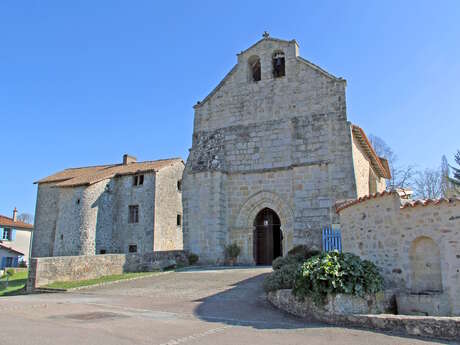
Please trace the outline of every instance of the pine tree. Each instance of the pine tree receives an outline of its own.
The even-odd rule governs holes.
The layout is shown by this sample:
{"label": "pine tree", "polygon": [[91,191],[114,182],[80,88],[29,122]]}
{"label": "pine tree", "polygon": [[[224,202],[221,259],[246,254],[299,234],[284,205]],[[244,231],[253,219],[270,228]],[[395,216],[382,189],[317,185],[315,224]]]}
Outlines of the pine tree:
{"label": "pine tree", "polygon": [[458,150],[456,155],[455,156],[455,161],[459,167],[451,167],[453,171],[453,178],[451,178],[451,182],[458,187],[460,187],[460,150]]}
{"label": "pine tree", "polygon": [[450,197],[452,192],[453,186],[450,176],[450,168],[447,159],[445,155],[442,156],[441,167],[441,195],[446,198]]}

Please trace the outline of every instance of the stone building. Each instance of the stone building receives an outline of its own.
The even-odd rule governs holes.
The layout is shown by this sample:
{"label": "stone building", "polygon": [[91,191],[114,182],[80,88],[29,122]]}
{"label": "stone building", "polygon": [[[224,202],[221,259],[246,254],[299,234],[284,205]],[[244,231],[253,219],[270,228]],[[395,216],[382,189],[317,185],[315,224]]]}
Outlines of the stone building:
{"label": "stone building", "polygon": [[32,249],[32,257],[39,257],[104,254],[109,253],[144,253],[167,250],[182,249],[182,216],[181,183],[184,164],[180,158],[153,161],[137,162],[134,157],[124,155],[122,164],[117,164],[67,169],[37,181],[38,187],[35,217],[35,228]]}
{"label": "stone building", "polygon": [[183,205],[184,209],[184,248],[198,254],[201,262],[221,262],[224,258],[224,249],[227,244],[236,242],[242,249],[239,261],[245,263],[268,264],[278,255],[284,254],[296,244],[307,244],[314,247],[321,247],[321,230],[323,226],[339,222],[333,206],[337,200],[354,198],[385,189],[385,179],[390,177],[387,161],[377,156],[361,128],[350,124],[347,120],[345,91],[346,80],[334,76],[299,56],[299,48],[295,40],[288,41],[272,38],[266,33],[262,39],[237,55],[237,63],[211,93],[203,101],[196,103],[192,145],[184,173]]}
{"label": "stone building", "polygon": [[340,215],[343,250],[358,255],[375,263],[381,270],[387,288],[394,289],[398,296],[397,300],[400,313],[407,314],[450,315],[460,315],[460,198],[429,200],[412,200],[404,190],[373,194],[338,205],[337,211]]}

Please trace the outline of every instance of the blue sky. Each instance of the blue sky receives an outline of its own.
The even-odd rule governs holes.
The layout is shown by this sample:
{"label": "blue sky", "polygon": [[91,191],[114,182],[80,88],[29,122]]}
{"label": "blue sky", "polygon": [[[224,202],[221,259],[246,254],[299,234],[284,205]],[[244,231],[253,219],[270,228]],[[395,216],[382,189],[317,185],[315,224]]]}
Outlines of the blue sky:
{"label": "blue sky", "polygon": [[265,29],[274,37],[298,40],[302,56],[332,73],[347,79],[348,118],[366,131],[382,137],[397,153],[402,163],[417,165],[421,168],[438,166],[443,153],[452,162],[453,154],[460,146],[460,1],[454,1],[182,1],[25,1],[3,0],[0,4],[0,113],[1,125],[0,214],[10,215],[15,205],[22,212],[34,213],[36,193],[34,181],[64,168],[118,162],[126,151],[144,161],[174,156],[186,158],[191,142],[194,104],[205,97],[236,62],[236,54],[261,38]]}

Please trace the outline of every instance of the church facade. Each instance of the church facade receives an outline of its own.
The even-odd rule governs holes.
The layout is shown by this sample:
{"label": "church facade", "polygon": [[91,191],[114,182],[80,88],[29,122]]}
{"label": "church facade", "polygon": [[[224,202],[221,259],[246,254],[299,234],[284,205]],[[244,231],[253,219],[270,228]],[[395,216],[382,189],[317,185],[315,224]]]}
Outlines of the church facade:
{"label": "church facade", "polygon": [[362,129],[347,121],[345,80],[334,76],[299,56],[299,48],[295,40],[288,41],[272,38],[265,34],[261,40],[237,55],[237,63],[211,93],[202,101],[195,105],[193,140],[183,177],[183,233],[184,249],[199,255],[201,262],[223,263],[225,246],[234,242],[242,249],[238,262],[253,264],[270,264],[274,257],[285,254],[296,244],[306,244],[313,248],[321,248],[321,231],[324,226],[339,223],[334,205],[338,200],[350,199],[385,190],[385,179],[391,177],[386,160],[377,156]]}

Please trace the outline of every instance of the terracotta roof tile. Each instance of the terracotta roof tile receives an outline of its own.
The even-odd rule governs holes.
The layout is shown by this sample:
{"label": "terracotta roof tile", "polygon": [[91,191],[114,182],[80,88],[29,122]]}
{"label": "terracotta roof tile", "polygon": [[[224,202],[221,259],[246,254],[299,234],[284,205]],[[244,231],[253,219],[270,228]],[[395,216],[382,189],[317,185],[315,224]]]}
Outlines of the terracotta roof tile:
{"label": "terracotta roof tile", "polygon": [[78,168],[69,168],[35,182],[39,184],[46,183],[57,182],[55,186],[62,187],[70,187],[86,185],[90,185],[103,180],[117,176],[130,175],[138,173],[152,172],[161,170],[161,169],[179,162],[183,162],[181,158],[170,158],[172,159],[167,159],[152,161],[137,162],[126,164],[119,164],[95,166]]}
{"label": "terracotta roof tile", "polygon": [[1,215],[0,216],[0,227],[4,227],[11,228],[20,229],[31,230],[33,229],[33,225],[20,221],[13,221],[13,219],[12,218]]}
{"label": "terracotta roof tile", "polygon": [[351,124],[352,132],[354,136],[366,153],[374,169],[379,175],[379,176],[387,179],[391,178],[391,174],[388,162],[387,160],[383,158],[378,156],[375,151],[362,128],[358,126]]}
{"label": "terracotta roof tile", "polygon": [[391,190],[393,191],[384,191],[382,192],[364,196],[359,198],[346,201],[343,201],[336,203],[336,212],[338,213],[344,209],[360,203],[371,199],[377,198],[388,195],[400,195],[396,192],[398,191]]}
{"label": "terracotta roof tile", "polygon": [[[339,213],[343,210],[354,205],[373,199],[378,198],[389,195],[396,195],[400,196],[400,197],[404,195],[404,190],[403,189],[399,190],[384,191],[382,192],[364,196],[357,199],[345,201],[341,201],[336,203],[336,212]],[[453,198],[427,199],[407,200],[401,199],[402,202],[400,208],[402,209],[415,207],[420,206],[437,205],[443,203],[450,203],[454,204],[458,202],[460,204],[460,199],[458,196]]]}

